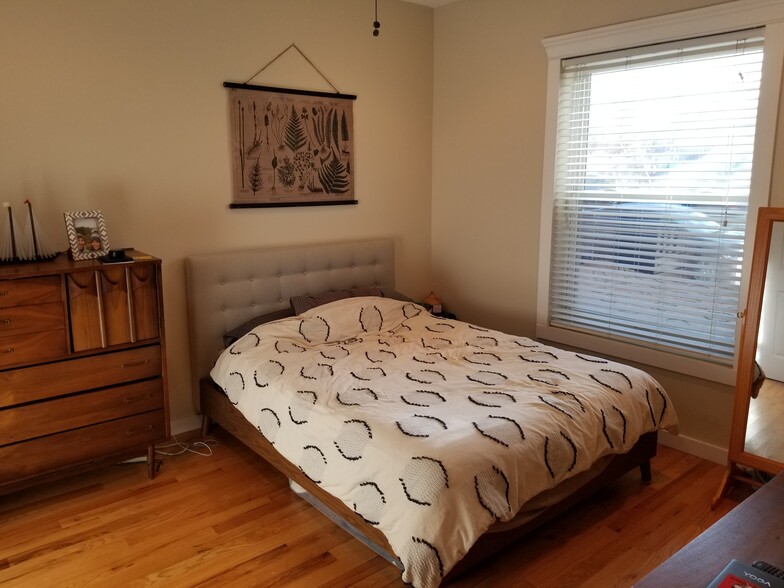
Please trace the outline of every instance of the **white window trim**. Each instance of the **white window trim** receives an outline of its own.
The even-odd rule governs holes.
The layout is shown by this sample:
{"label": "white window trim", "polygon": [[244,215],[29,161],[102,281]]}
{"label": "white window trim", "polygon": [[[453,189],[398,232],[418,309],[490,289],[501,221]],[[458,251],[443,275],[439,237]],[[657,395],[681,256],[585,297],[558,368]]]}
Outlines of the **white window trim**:
{"label": "white window trim", "polygon": [[549,293],[558,97],[562,59],[583,55],[761,26],[765,26],[765,52],[757,119],[770,122],[757,127],[753,176],[750,191],[746,237],[746,258],[743,265],[739,309],[745,309],[748,289],[748,274],[758,208],[769,202],[782,67],[784,63],[784,4],[779,0],[739,0],[728,3],[544,39],[543,44],[548,54],[548,73],[542,196],[536,335],[540,338],[726,384],[734,385],[736,365],[729,367],[664,351],[555,327],[549,325]]}

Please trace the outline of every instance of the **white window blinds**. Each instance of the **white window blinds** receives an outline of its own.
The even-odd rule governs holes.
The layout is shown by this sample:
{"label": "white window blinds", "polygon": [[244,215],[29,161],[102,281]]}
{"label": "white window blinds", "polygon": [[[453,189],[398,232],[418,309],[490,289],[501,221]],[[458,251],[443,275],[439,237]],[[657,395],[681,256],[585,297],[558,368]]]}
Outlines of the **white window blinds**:
{"label": "white window blinds", "polygon": [[731,364],[735,344],[735,331],[763,52],[762,29],[564,60],[559,95],[549,313],[550,324]]}

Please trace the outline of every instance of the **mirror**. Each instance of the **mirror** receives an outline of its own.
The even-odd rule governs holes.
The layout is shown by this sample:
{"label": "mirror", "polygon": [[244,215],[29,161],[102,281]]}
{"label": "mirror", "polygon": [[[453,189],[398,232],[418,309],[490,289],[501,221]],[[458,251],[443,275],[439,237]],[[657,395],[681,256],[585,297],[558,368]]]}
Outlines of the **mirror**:
{"label": "mirror", "polygon": [[764,284],[755,357],[756,363],[753,377],[750,403],[745,436],[744,452],[784,463],[784,436],[781,432],[784,421],[784,219],[772,224],[766,275]]}
{"label": "mirror", "polygon": [[757,473],[775,475],[784,470],[784,436],[780,435],[784,419],[784,208],[761,208],[758,215],[749,286],[747,307],[742,314],[741,334],[732,424],[728,454],[728,466],[718,492],[713,501],[714,508],[722,498],[733,481],[738,480],[757,486],[762,483]]}

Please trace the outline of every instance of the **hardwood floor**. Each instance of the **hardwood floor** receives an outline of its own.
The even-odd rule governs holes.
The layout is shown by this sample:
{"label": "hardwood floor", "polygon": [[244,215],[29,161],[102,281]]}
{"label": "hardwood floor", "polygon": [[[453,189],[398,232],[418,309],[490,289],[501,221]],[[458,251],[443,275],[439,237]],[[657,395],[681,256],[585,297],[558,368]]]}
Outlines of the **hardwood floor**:
{"label": "hardwood floor", "polygon": [[781,424],[784,417],[784,383],[766,378],[756,398],[752,398],[750,402],[745,445],[745,450],[750,453],[778,461],[784,461],[784,437],[781,433]]}
{"label": "hardwood floor", "polygon": [[[396,569],[291,493],[284,478],[219,428],[213,437],[219,441],[211,458],[190,454],[165,457],[158,477],[149,482],[145,463],[120,465],[0,498],[0,586],[29,587],[106,586],[141,587],[294,586],[334,588],[342,586],[403,587]],[[723,467],[662,446],[653,463],[653,482],[644,487],[636,471],[471,572],[456,580],[453,586],[472,587],[629,586],[734,507],[741,497],[733,493],[713,512],[709,503],[723,472]]]}

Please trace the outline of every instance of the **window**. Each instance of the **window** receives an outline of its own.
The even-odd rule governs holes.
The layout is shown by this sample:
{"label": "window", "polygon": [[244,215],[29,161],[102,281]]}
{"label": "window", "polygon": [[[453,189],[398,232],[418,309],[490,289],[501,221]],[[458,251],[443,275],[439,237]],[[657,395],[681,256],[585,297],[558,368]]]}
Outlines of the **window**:
{"label": "window", "polygon": [[766,48],[766,27],[755,27],[744,30],[558,59],[557,100],[554,104],[551,183],[545,180],[545,205],[552,232],[545,231],[549,253],[546,280],[546,324],[540,315],[538,335],[575,345],[576,334],[729,366],[734,362],[737,316],[743,288],[742,274],[748,214],[753,211],[752,187],[758,164],[757,117]]}
{"label": "window", "polygon": [[555,204],[550,293],[550,320],[552,325],[596,331],[608,336],[633,339],[731,362],[734,350],[741,267],[751,173],[762,58],[762,37],[753,32],[566,61],[562,64],[555,184]]}

